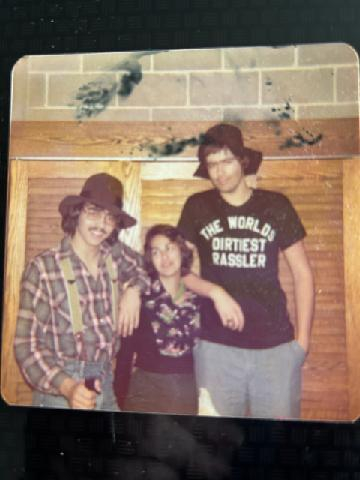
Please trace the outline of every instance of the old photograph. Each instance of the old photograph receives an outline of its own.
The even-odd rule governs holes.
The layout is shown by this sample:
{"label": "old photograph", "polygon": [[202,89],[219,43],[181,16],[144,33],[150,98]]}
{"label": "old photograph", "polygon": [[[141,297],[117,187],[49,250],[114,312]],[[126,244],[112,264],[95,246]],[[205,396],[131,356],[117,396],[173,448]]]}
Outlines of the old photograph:
{"label": "old photograph", "polygon": [[339,43],[314,45],[35,56],[22,57],[13,68],[2,338],[1,395],[8,404],[34,407],[258,418],[351,421],[360,416],[360,385],[357,372],[360,311],[358,303],[360,244],[357,228],[360,210],[359,107],[358,97],[359,73],[358,57],[351,46]]}

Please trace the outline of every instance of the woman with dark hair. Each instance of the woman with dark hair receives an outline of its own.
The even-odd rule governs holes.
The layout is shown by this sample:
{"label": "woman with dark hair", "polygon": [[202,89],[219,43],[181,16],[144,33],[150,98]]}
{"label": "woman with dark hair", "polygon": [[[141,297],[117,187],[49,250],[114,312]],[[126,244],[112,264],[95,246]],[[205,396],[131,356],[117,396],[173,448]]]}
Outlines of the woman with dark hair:
{"label": "woman with dark hair", "polygon": [[199,331],[199,297],[185,288],[181,278],[190,272],[193,259],[192,250],[187,246],[183,237],[174,226],[159,224],[150,228],[146,235],[144,251],[144,264],[151,280],[151,288],[143,295],[139,327],[132,336],[123,338],[116,365],[114,388],[120,408],[126,411],[192,414],[197,414],[197,394],[193,371],[193,350]]}

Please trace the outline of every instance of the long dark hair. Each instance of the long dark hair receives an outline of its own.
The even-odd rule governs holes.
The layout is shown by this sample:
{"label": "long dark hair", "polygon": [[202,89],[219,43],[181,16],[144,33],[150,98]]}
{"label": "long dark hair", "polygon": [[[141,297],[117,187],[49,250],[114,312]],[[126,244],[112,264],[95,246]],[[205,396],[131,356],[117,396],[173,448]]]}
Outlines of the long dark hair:
{"label": "long dark hair", "polygon": [[181,275],[184,276],[190,272],[193,261],[193,251],[188,246],[184,237],[176,227],[166,224],[158,224],[151,227],[146,234],[144,248],[144,266],[149,275],[153,278],[157,278],[158,274],[153,264],[151,256],[151,242],[154,237],[158,235],[162,235],[168,238],[172,242],[178,245],[181,255]]}

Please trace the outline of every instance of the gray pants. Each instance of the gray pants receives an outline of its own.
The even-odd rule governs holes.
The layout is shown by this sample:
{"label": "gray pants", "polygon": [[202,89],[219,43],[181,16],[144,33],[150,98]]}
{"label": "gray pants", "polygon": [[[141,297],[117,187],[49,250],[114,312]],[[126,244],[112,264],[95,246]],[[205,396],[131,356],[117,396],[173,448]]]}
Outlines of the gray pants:
{"label": "gray pants", "polygon": [[301,388],[301,368],[305,359],[305,352],[295,340],[272,348],[262,349],[246,349],[228,346],[200,340],[194,350],[196,378],[199,395],[199,414],[204,415],[241,417],[247,415],[260,418],[299,418],[300,414]]}
{"label": "gray pants", "polygon": [[[100,379],[101,383],[101,392],[97,396],[95,410],[118,411],[119,410],[113,388],[113,377],[111,364],[102,365],[103,364],[73,360],[65,363],[64,371],[75,380],[85,379],[87,377],[95,377]],[[33,394],[32,404],[35,406],[55,408],[69,408],[69,404],[65,397],[58,395],[46,394],[36,390]]]}

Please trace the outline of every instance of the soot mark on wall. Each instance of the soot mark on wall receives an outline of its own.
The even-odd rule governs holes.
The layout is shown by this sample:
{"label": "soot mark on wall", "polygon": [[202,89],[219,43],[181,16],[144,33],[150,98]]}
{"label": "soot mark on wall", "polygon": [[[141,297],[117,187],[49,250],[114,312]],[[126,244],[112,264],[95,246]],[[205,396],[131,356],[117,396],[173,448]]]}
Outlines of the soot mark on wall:
{"label": "soot mark on wall", "polygon": [[285,120],[289,119],[293,116],[294,110],[290,103],[290,100],[287,100],[284,106],[279,108],[275,107],[271,108],[271,112],[277,114],[277,115],[280,120]]}
{"label": "soot mark on wall", "polygon": [[201,134],[197,137],[193,136],[193,137],[182,139],[172,138],[168,141],[158,144],[150,143],[140,146],[146,149],[151,157],[159,157],[164,156],[175,155],[179,154],[183,152],[187,146],[197,146],[201,144],[205,134]]}
{"label": "soot mark on wall", "polygon": [[105,78],[104,78],[90,82],[80,87],[76,94],[74,103],[72,105],[76,105],[76,111],[75,115],[76,119],[81,120],[99,115],[107,106],[115,95],[117,86],[116,82],[112,82]]}
{"label": "soot mark on wall", "polygon": [[157,53],[159,51],[150,51],[148,52],[142,52],[131,54],[125,59],[114,66],[109,70],[115,72],[120,71],[124,72],[119,81],[113,81],[106,77],[102,77],[81,86],[75,95],[75,99],[72,105],[76,107],[76,112],[75,117],[79,120],[83,120],[87,118],[94,117],[98,115],[105,110],[113,98],[116,94],[123,98],[129,97],[132,93],[134,89],[141,81],[143,77],[141,64],[139,60],[146,55]]}
{"label": "soot mark on wall", "polygon": [[268,125],[272,128],[276,136],[280,136],[282,132],[281,126],[281,122],[278,120],[270,120],[269,122],[268,120]]}
{"label": "soot mark on wall", "polygon": [[321,133],[316,135],[311,132],[307,130],[303,130],[302,132],[297,132],[290,137],[286,138],[283,144],[281,144],[279,148],[280,150],[288,148],[300,148],[306,146],[312,146],[320,142],[323,138],[323,134]]}

